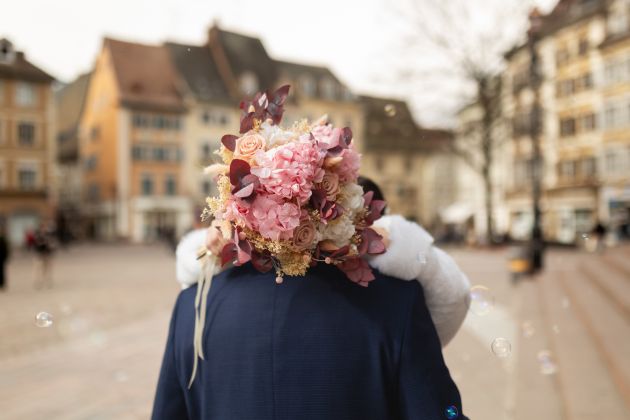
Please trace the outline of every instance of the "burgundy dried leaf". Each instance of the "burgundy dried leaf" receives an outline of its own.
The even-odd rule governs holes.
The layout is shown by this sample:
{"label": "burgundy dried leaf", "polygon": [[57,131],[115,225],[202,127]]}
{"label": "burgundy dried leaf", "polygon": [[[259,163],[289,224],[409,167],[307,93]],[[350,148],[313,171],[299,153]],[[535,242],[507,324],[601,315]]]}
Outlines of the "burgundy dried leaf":
{"label": "burgundy dried leaf", "polygon": [[230,165],[229,173],[230,183],[234,186],[240,185],[242,179],[246,176],[250,174],[251,167],[246,161],[238,159],[233,159]]}
{"label": "burgundy dried leaf", "polygon": [[247,132],[254,128],[254,120],[255,116],[253,112],[250,112],[243,116],[241,119],[239,132],[242,134]]}
{"label": "burgundy dried leaf", "polygon": [[290,85],[283,85],[274,92],[271,97],[271,102],[275,104],[280,106],[283,105],[289,93],[290,87]]}
{"label": "burgundy dried leaf", "polygon": [[384,253],[386,250],[385,246],[383,242],[383,237],[374,230],[370,228],[366,228],[361,231],[361,244],[359,250],[360,255],[368,254],[369,255],[378,255]]}
{"label": "burgundy dried leaf", "polygon": [[355,258],[350,258],[345,260],[340,264],[336,266],[343,271],[350,280],[364,287],[367,287],[369,282],[375,279],[373,272],[368,263],[362,258],[357,257]]}
{"label": "burgundy dried leaf", "polygon": [[373,224],[373,222],[381,218],[386,207],[386,202],[382,200],[371,200],[369,207],[369,211],[367,215],[365,220],[368,226]]}
{"label": "burgundy dried leaf", "polygon": [[223,248],[221,252],[221,265],[224,266],[228,263],[234,261],[236,257],[237,253],[237,249],[236,245],[232,242],[228,242]]}
{"label": "burgundy dried leaf", "polygon": [[340,141],[340,145],[345,146],[345,148],[349,147],[352,141],[353,135],[352,130],[348,127],[344,127],[341,132]]}
{"label": "burgundy dried leaf", "polygon": [[224,135],[221,139],[221,143],[229,150],[233,152],[235,152],[234,151],[236,147],[236,142],[238,138],[238,136],[232,135],[226,134],[228,135]]}
{"label": "burgundy dried leaf", "polygon": [[364,194],[363,199],[364,197],[364,206],[368,208],[369,208],[370,205],[373,199],[374,193],[373,191],[368,191],[368,192]]}

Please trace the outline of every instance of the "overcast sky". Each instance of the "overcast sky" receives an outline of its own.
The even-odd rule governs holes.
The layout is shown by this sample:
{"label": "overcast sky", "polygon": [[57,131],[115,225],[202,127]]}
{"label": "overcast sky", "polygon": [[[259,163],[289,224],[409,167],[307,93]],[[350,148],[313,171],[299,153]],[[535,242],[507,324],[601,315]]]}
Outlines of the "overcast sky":
{"label": "overcast sky", "polygon": [[[109,0],[105,2],[80,0],[1,0],[0,37],[7,37],[35,63],[62,81],[70,81],[79,74],[90,70],[104,36],[155,44],[168,40],[197,44],[205,42],[207,28],[217,19],[221,27],[259,36],[272,56],[279,59],[327,65],[350,87],[357,92],[407,98],[411,100],[418,120],[427,125],[444,125],[453,120],[443,111],[436,111],[427,98],[409,88],[405,83],[392,81],[396,79],[395,62],[404,51],[400,49],[400,16],[390,10],[390,0],[269,0],[265,1],[239,0]],[[556,0],[535,0],[546,11]]]}

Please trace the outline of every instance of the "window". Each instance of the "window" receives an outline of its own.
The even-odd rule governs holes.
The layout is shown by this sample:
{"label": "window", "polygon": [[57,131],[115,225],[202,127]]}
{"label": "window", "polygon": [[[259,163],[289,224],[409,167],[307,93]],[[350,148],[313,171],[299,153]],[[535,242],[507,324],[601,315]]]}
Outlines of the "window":
{"label": "window", "polygon": [[300,79],[299,83],[300,89],[305,96],[314,96],[315,94],[316,86],[315,82],[312,77],[308,75],[303,75]]}
{"label": "window", "polygon": [[576,173],[576,162],[571,160],[570,161],[566,161],[560,162],[559,167],[559,174],[560,178],[567,179],[572,179],[575,177]]}
{"label": "window", "polygon": [[143,160],[144,155],[143,151],[144,152],[143,148],[140,146],[133,146],[132,151],[132,159],[135,160]]}
{"label": "window", "polygon": [[211,158],[212,152],[211,147],[209,143],[204,143],[202,146],[202,156],[204,160],[207,160]]}
{"label": "window", "polygon": [[35,129],[33,123],[18,123],[18,139],[19,145],[24,146],[33,146],[35,142]]}
{"label": "window", "polygon": [[176,180],[175,176],[171,175],[167,175],[165,179],[165,194],[171,196],[176,195],[177,189]]}
{"label": "window", "polygon": [[100,186],[97,184],[91,184],[88,186],[87,193],[87,200],[91,202],[99,201],[100,197]]}
{"label": "window", "polygon": [[90,171],[94,171],[92,170],[96,169],[98,163],[98,159],[96,155],[92,155],[87,158],[85,162],[85,170],[89,172]]}
{"label": "window", "polygon": [[609,150],[605,156],[605,160],[606,172],[609,174],[615,174],[619,173],[623,171],[623,160],[624,156],[617,150]]}
{"label": "window", "polygon": [[560,120],[560,133],[561,137],[565,137],[572,136],[575,134],[575,119],[573,118],[564,118]]}
{"label": "window", "polygon": [[590,158],[586,158],[582,160],[581,165],[581,172],[583,177],[587,179],[592,178],[596,175],[596,162],[595,158],[591,157]]}
{"label": "window", "polygon": [[614,104],[608,104],[604,110],[604,119],[606,123],[606,128],[613,128],[619,126],[621,123],[621,114],[619,108]]}
{"label": "window", "polygon": [[90,139],[93,141],[95,141],[99,139],[100,137],[100,128],[99,126],[95,126],[91,128],[90,135]]}
{"label": "window", "polygon": [[165,119],[163,116],[155,116],[153,119],[153,125],[155,128],[162,129],[164,128],[166,124]]}
{"label": "window", "polygon": [[20,82],[16,84],[15,97],[15,101],[18,106],[28,107],[36,105],[36,91],[34,85],[24,82]]}
{"label": "window", "polygon": [[588,44],[588,39],[584,38],[583,38],[579,40],[578,51],[579,55],[584,55],[588,52],[589,42]]}
{"label": "window", "polygon": [[167,160],[167,151],[163,148],[159,147],[155,147],[153,150],[153,159],[157,161],[163,161]]}
{"label": "window", "polygon": [[322,80],[321,79],[320,86],[322,96],[326,99],[331,99],[329,100],[335,99],[336,90],[336,86],[335,82],[331,79],[327,77]]}
{"label": "window", "polygon": [[202,120],[204,124],[209,124],[211,120],[211,116],[209,112],[208,111],[204,111],[201,116],[201,120]]}
{"label": "window", "polygon": [[32,168],[20,168],[18,172],[18,185],[20,190],[32,190],[36,188],[36,184],[37,176],[36,171]]}
{"label": "window", "polygon": [[595,129],[596,127],[596,121],[595,114],[591,113],[590,114],[586,114],[581,117],[580,120],[580,126],[581,124],[580,130],[583,131],[591,131]]}
{"label": "window", "polygon": [[153,177],[152,176],[148,174],[144,174],[142,177],[141,182],[141,191],[142,195],[148,196],[153,195],[154,191]]}
{"label": "window", "polygon": [[137,114],[137,113],[133,115],[133,126],[139,128],[145,128],[149,126],[149,121],[148,117],[142,114]]}

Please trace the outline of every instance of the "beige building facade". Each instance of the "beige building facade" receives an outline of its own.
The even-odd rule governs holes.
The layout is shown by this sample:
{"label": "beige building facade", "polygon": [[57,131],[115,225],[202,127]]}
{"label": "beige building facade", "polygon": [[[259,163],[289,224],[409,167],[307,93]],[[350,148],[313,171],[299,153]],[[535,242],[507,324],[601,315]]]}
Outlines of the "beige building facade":
{"label": "beige building facade", "polygon": [[[628,40],[628,1],[601,1],[573,2],[561,0],[550,14],[544,16],[536,45],[542,79],[539,95],[543,118],[540,142],[544,162],[542,170],[543,194],[542,199],[543,227],[547,240],[563,243],[580,243],[599,221],[617,231],[628,223],[627,191],[630,160],[626,141],[630,136],[628,102],[625,91],[626,77],[630,72],[626,59]],[[509,178],[506,199],[509,215],[509,231],[514,238],[525,239],[530,235],[532,220],[531,200],[532,160],[532,143],[529,135],[534,96],[529,80],[530,53],[526,44],[507,54],[507,68],[503,76],[505,113],[512,126],[512,137],[505,158],[514,170]]]}

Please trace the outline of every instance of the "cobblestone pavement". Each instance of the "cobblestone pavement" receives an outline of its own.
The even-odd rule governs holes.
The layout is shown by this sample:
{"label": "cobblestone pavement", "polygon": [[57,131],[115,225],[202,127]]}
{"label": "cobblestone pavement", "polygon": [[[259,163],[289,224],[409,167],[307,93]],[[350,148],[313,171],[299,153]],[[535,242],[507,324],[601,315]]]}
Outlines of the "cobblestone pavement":
{"label": "cobblestone pavement", "polygon": [[[462,330],[445,351],[447,362],[463,396],[465,413],[474,420],[557,420],[628,419],[630,405],[630,247],[618,247],[598,256],[568,249],[548,252],[547,269],[543,275],[512,284],[506,270],[507,250],[449,250],[475,284],[487,286],[494,299],[493,309],[485,315],[470,313]],[[0,419],[146,419],[149,415],[170,313],[178,288],[174,281],[174,257],[162,246],[83,245],[59,252],[54,262],[54,285],[52,289],[33,289],[35,266],[29,255],[16,255],[8,268],[9,290],[0,294]],[[512,348],[508,357],[498,358],[491,350],[491,343],[498,338],[506,339]],[[43,311],[53,314],[53,325],[47,328],[35,327],[35,314]]]}

